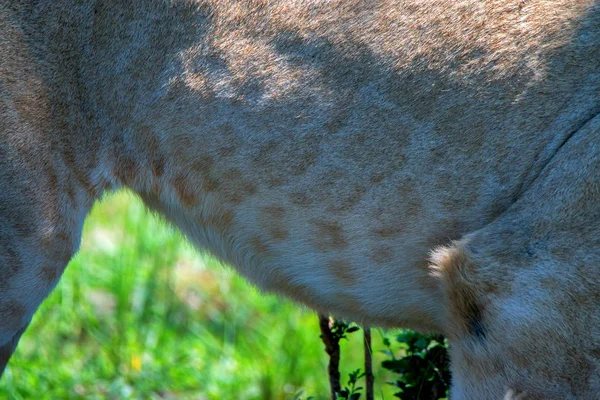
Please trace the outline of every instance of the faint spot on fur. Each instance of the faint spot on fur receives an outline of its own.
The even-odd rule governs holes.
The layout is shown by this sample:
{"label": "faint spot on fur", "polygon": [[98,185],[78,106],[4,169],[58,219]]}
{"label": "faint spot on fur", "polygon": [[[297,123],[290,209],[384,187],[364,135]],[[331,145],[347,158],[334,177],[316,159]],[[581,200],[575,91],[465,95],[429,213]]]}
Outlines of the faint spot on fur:
{"label": "faint spot on fur", "polygon": [[312,219],[310,222],[318,229],[313,236],[313,240],[317,248],[321,251],[343,250],[349,245],[344,235],[342,227],[337,223],[324,221],[316,219]]}
{"label": "faint spot on fur", "polygon": [[153,160],[153,162],[152,167],[154,176],[159,177],[163,175],[165,167],[165,161],[163,157],[159,156]]}
{"label": "faint spot on fur", "polygon": [[0,248],[0,255],[3,258],[0,258],[0,262],[3,262],[2,267],[2,272],[0,275],[0,288],[4,287],[9,284],[12,277],[16,274],[21,270],[23,266],[20,258],[13,244],[7,241],[6,243],[1,243],[2,245]]}
{"label": "faint spot on fur", "polygon": [[200,185],[203,191],[207,193],[213,192],[217,190],[220,185],[218,181],[211,176],[211,173],[214,162],[212,157],[208,156],[201,156],[196,158],[191,167],[191,171],[193,172],[195,179],[198,179]]}
{"label": "faint spot on fur", "polygon": [[328,269],[332,272],[336,279],[340,282],[343,287],[347,287],[354,284],[356,280],[356,276],[352,270],[351,265],[347,260],[342,260],[336,259],[328,262]]}
{"label": "faint spot on fur", "polygon": [[327,210],[331,212],[337,212],[352,211],[354,207],[360,202],[366,192],[366,188],[361,185],[355,185],[351,188],[350,192],[342,196],[339,196],[338,201],[331,205],[327,207]]}
{"label": "faint spot on fur", "polygon": [[228,137],[232,135],[235,131],[235,129],[233,125],[229,123],[225,123],[220,125],[219,125],[216,130],[216,134],[217,134],[221,136],[226,136]]}
{"label": "faint spot on fur", "polygon": [[273,269],[270,274],[269,281],[269,285],[275,289],[287,295],[297,299],[302,299],[302,290],[301,285],[294,283],[292,279],[288,276],[282,273],[281,269]]}
{"label": "faint spot on fur", "polygon": [[333,118],[326,122],[324,126],[328,133],[331,134],[336,133],[341,130],[344,125],[345,121],[343,114],[342,116],[337,116]]}
{"label": "faint spot on fur", "polygon": [[258,166],[264,166],[268,163],[270,159],[270,155],[273,154],[278,147],[280,143],[274,140],[271,140],[260,146],[257,151],[252,160]]}
{"label": "faint spot on fur", "polygon": [[556,277],[552,276],[543,276],[540,280],[541,287],[548,290],[550,292],[554,291],[559,292],[566,286],[566,284]]}
{"label": "faint spot on fur", "polygon": [[258,191],[256,184],[245,178],[240,170],[233,168],[224,172],[222,176],[223,181],[220,187],[219,191],[227,201],[235,205],[241,204],[246,198],[254,194]]}
{"label": "faint spot on fur", "polygon": [[49,283],[54,282],[58,277],[59,273],[57,267],[54,265],[45,265],[40,269],[39,274],[40,277],[44,282]]}
{"label": "faint spot on fur", "polygon": [[233,224],[235,217],[234,211],[228,209],[221,212],[213,212],[208,215],[205,222],[207,226],[216,231],[223,233],[229,229]]}
{"label": "faint spot on fur", "polygon": [[155,195],[160,196],[162,192],[160,185],[158,181],[154,181],[151,186],[150,189],[151,193],[152,193]]}
{"label": "faint spot on fur", "polygon": [[371,175],[370,181],[376,185],[382,182],[382,181],[385,177],[386,176],[382,173],[377,173],[372,176]]}
{"label": "faint spot on fur", "polygon": [[312,201],[312,200],[306,192],[292,192],[290,195],[291,202],[294,204],[305,207],[311,205]]}
{"label": "faint spot on fur", "polygon": [[288,181],[282,177],[275,176],[265,177],[265,182],[268,187],[276,187],[285,185]]}
{"label": "faint spot on fur", "polygon": [[117,170],[115,174],[124,184],[132,185],[136,178],[138,170],[134,159],[126,155],[121,155],[119,160],[119,164]]}
{"label": "faint spot on fur", "polygon": [[284,217],[285,213],[285,208],[281,206],[267,206],[262,209],[263,212],[269,216],[276,219],[281,219]]}
{"label": "faint spot on fur", "polygon": [[412,218],[416,216],[420,211],[422,207],[422,202],[417,196],[417,187],[415,183],[412,179],[405,179],[398,185],[399,198],[403,205],[403,209],[406,216]]}
{"label": "faint spot on fur", "polygon": [[186,177],[180,174],[176,176],[173,182],[173,185],[182,204],[186,207],[190,208],[198,205],[199,202],[197,194],[193,192],[191,185],[187,181]]}
{"label": "faint spot on fur", "polygon": [[150,127],[146,125],[142,125],[140,128],[140,141],[143,141],[140,146],[145,147],[150,166],[151,166],[152,172],[153,175],[158,178],[162,176],[164,172],[165,166],[165,161],[164,157],[160,152],[160,147],[159,142],[156,136]]}
{"label": "faint spot on fur", "polygon": [[192,165],[192,169],[202,174],[206,174],[210,173],[211,170],[214,163],[213,158],[209,156],[201,156],[197,158],[196,159]]}
{"label": "faint spot on fur", "polygon": [[49,166],[46,165],[44,168],[45,173],[48,178],[48,182],[49,190],[53,192],[57,190],[58,188],[58,178],[54,169]]}
{"label": "faint spot on fur", "polygon": [[9,300],[0,305],[0,321],[2,321],[2,325],[3,329],[8,330],[15,330],[21,327],[23,318],[26,312],[24,305],[14,300]]}
{"label": "faint spot on fur", "polygon": [[293,175],[301,175],[305,173],[309,167],[315,164],[317,160],[317,155],[310,151],[306,151],[308,152],[303,153],[293,160],[290,169],[290,173]]}
{"label": "faint spot on fur", "polygon": [[[68,144],[65,144],[63,148],[63,160],[69,170],[87,193],[94,197],[95,197],[96,192],[88,176],[78,168],[76,159],[72,149],[70,148]],[[121,170],[115,171],[115,175],[122,179],[120,174]]]}
{"label": "faint spot on fur", "polygon": [[67,196],[71,205],[73,206],[76,204],[75,187],[73,183],[74,182],[66,182],[65,188]]}
{"label": "faint spot on fur", "polygon": [[217,154],[222,157],[226,157],[230,156],[234,154],[236,150],[236,148],[232,146],[222,146],[216,149]]}
{"label": "faint spot on fur", "polygon": [[258,236],[253,236],[249,239],[249,243],[252,249],[257,255],[266,256],[270,255],[271,250],[270,249],[266,243]]}
{"label": "faint spot on fur", "polygon": [[43,90],[44,85],[40,82],[36,82],[38,85],[25,95],[16,96],[13,98],[13,102],[20,119],[32,125],[38,132],[43,132],[47,130],[51,119],[48,110],[49,110],[47,102],[46,96]]}
{"label": "faint spot on fur", "polygon": [[339,181],[345,177],[345,171],[342,170],[338,168],[332,168],[324,173],[322,180],[324,185],[328,185],[333,184]]}
{"label": "faint spot on fur", "polygon": [[393,259],[393,248],[389,246],[385,245],[377,245],[372,248],[371,253],[371,257],[370,255],[371,260],[377,264],[383,264],[391,262]]}
{"label": "faint spot on fur", "polygon": [[393,225],[389,224],[385,224],[373,229],[372,233],[381,238],[391,238],[399,236],[405,233],[405,228],[400,224],[395,224]]}
{"label": "faint spot on fur", "polygon": [[66,233],[62,232],[57,233],[53,232],[49,237],[41,238],[40,243],[45,253],[46,257],[50,260],[61,263],[65,265],[69,262],[74,252],[70,237]]}
{"label": "faint spot on fur", "polygon": [[285,212],[285,208],[281,206],[269,206],[267,207],[263,207],[261,211],[261,224],[273,239],[277,241],[282,241],[288,239],[289,233],[284,220]]}
{"label": "faint spot on fur", "polygon": [[191,151],[197,151],[197,144],[194,136],[187,134],[174,134],[169,137],[168,143],[173,152],[179,156],[182,160],[189,161],[195,157],[195,153],[192,157]]}

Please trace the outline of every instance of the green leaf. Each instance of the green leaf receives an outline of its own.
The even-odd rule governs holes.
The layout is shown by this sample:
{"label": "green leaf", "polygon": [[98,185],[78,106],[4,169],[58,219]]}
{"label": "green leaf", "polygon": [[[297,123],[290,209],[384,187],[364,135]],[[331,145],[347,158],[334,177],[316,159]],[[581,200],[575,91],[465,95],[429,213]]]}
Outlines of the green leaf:
{"label": "green leaf", "polygon": [[381,364],[383,368],[390,370],[394,372],[401,373],[408,369],[410,366],[410,360],[407,358],[401,358],[403,359],[393,360],[384,360]]}
{"label": "green leaf", "polygon": [[422,337],[420,338],[414,342],[414,347],[418,348],[420,350],[426,350],[429,344],[429,340],[426,340],[426,339]]}

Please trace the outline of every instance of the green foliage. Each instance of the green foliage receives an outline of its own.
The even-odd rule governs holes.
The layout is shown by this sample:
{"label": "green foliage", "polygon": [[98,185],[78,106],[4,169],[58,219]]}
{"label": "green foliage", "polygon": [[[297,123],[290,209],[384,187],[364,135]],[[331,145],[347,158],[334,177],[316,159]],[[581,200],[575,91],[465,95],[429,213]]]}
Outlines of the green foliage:
{"label": "green foliage", "polygon": [[[449,370],[448,345],[447,340],[441,336],[425,336],[410,330],[404,330],[397,333],[394,344],[386,337],[381,338],[386,349],[380,352],[389,357],[381,362],[381,366],[394,374],[388,383],[396,389],[393,396],[404,400],[414,400],[447,399],[450,386],[451,375]],[[359,368],[348,374],[349,378],[347,384],[337,395],[337,400],[360,400],[362,388],[358,382],[366,376]],[[340,320],[334,320],[332,331],[335,338],[346,338],[346,334],[360,330],[356,325]],[[342,361],[345,354],[342,353]]]}
{"label": "green foliage", "polygon": [[331,328],[331,332],[334,340],[338,341],[342,339],[347,339],[347,334],[349,334],[360,330],[360,327],[350,322],[351,323],[339,319],[335,319]]}
{"label": "green foliage", "polygon": [[[346,387],[342,388],[337,394],[337,400],[358,400],[361,396],[360,392],[363,388],[361,386],[357,386],[358,380],[364,377],[366,375],[359,369],[352,371],[348,374],[349,378]],[[347,335],[360,330],[358,326],[353,323],[350,323],[340,319],[334,319],[330,331],[331,331],[333,340],[339,341],[342,339],[348,339]]]}
{"label": "green foliage", "polygon": [[365,373],[358,369],[349,373],[349,379],[346,387],[343,388],[337,395],[337,400],[356,400],[360,399],[361,395],[360,391],[364,388],[358,385],[358,380],[365,377]]}
{"label": "green foliage", "polygon": [[448,366],[447,340],[442,337],[428,337],[409,330],[405,330],[395,337],[402,350],[399,356],[395,356],[391,348],[391,342],[385,337],[384,344],[387,348],[385,354],[391,358],[382,362],[383,367],[399,375],[391,384],[400,390],[393,395],[404,400],[419,399],[441,399],[447,397],[450,384],[450,374]]}

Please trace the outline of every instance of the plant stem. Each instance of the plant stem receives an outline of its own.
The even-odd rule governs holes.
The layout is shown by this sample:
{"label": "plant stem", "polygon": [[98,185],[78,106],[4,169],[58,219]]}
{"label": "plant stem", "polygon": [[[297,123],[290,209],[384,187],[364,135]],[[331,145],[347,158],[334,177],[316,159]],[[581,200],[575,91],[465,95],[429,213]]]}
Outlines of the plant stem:
{"label": "plant stem", "polygon": [[364,355],[365,369],[366,391],[366,400],[374,400],[374,377],[372,367],[371,335],[370,327],[366,326],[363,328],[364,334]]}
{"label": "plant stem", "polygon": [[341,389],[339,367],[340,355],[339,338],[335,337],[331,329],[333,322],[333,318],[319,313],[319,322],[322,340],[325,346],[325,350],[329,356],[329,362],[328,369],[331,392],[331,399],[336,400],[337,394]]}

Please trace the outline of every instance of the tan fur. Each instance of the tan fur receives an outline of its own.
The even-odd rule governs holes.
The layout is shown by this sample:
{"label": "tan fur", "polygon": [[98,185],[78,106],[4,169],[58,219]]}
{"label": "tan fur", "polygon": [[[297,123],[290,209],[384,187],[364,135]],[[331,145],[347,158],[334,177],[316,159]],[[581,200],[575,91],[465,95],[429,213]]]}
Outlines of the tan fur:
{"label": "tan fur", "polygon": [[453,398],[595,398],[600,391],[600,273],[600,6],[597,1],[441,0],[320,0],[36,1],[0,1],[0,344],[0,370],[5,366],[31,316],[56,283],[79,244],[83,221],[91,206],[106,191],[128,187],[196,243],[231,265],[262,289],[281,293],[319,310],[371,324],[445,333],[452,341]]}

